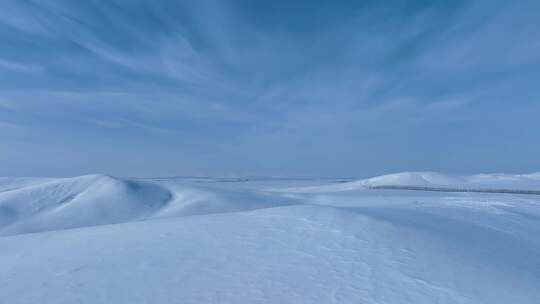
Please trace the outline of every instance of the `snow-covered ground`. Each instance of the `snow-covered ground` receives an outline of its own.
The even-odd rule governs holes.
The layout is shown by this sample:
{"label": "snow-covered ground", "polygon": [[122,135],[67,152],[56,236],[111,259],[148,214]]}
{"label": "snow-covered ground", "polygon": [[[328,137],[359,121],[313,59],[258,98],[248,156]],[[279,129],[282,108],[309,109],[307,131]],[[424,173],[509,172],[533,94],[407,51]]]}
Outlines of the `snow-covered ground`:
{"label": "snow-covered ground", "polygon": [[245,179],[184,178],[124,179],[102,175],[93,175],[70,178],[0,178],[0,303],[336,303],[540,303],[540,195],[416,191],[384,188],[394,186],[459,189],[540,190],[540,174],[452,176],[435,173],[418,172],[394,174],[365,180],[249,178]]}

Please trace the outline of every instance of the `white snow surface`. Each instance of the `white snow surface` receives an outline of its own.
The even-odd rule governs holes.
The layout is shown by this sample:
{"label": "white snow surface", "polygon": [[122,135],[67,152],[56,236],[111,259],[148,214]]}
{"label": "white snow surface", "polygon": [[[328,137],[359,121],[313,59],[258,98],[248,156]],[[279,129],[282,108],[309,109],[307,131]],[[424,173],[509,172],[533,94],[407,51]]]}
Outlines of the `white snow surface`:
{"label": "white snow surface", "polygon": [[377,189],[369,188],[376,186],[461,187],[471,188],[533,190],[540,189],[540,174],[519,175],[487,174],[468,176],[450,176],[437,173],[412,172],[341,183],[322,179],[228,179],[194,178],[128,179],[101,175],[91,175],[72,178],[0,178],[0,303],[336,303],[540,303],[540,195],[443,192]]}
{"label": "white snow surface", "polygon": [[481,174],[465,176],[453,175],[448,175],[435,172],[402,172],[365,179],[347,182],[335,185],[318,186],[310,187],[290,188],[286,191],[295,192],[335,192],[374,187],[416,187],[439,188],[483,190],[505,190],[528,191],[540,191],[540,173],[524,174]]}

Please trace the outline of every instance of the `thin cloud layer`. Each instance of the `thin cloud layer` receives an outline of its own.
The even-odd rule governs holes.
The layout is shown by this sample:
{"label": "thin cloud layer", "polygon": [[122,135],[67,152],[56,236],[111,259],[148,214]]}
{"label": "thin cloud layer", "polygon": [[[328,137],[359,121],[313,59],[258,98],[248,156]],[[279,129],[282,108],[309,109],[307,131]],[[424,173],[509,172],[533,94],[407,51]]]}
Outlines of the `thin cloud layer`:
{"label": "thin cloud layer", "polygon": [[525,172],[540,170],[538,136],[540,107],[540,36],[540,5],[535,1],[389,1],[294,1],[255,2],[251,1],[5,1],[0,3],[0,163],[1,175],[73,175],[94,172],[128,175],[211,174],[346,175],[362,176],[402,170],[438,170],[450,172],[494,171]]}

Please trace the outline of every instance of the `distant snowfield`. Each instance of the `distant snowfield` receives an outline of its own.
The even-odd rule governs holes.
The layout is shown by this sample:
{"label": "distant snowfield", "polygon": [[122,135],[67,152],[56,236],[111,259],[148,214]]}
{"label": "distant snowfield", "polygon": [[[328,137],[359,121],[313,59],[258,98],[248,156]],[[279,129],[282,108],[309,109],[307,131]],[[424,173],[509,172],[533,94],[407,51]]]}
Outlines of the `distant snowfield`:
{"label": "distant snowfield", "polygon": [[70,178],[0,178],[0,303],[431,303],[540,303],[540,194],[410,191],[410,189],[497,190],[540,191],[540,174],[518,175],[490,174],[467,176],[449,176],[427,171],[395,174],[357,181],[343,182],[336,180],[170,178],[150,179],[124,179],[102,175],[93,175]]}

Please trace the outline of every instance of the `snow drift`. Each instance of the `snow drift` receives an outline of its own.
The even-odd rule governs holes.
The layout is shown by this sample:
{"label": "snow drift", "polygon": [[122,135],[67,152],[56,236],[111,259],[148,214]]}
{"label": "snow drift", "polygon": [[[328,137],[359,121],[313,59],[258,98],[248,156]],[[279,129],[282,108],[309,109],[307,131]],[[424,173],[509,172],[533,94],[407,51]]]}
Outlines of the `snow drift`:
{"label": "snow drift", "polygon": [[55,179],[9,178],[0,178],[0,235],[7,235],[91,226],[145,220],[156,218],[242,211],[293,204],[293,200],[250,191],[220,190],[182,183],[178,184],[167,182],[157,183],[151,180],[122,179],[105,175],[88,175],[79,177]]}
{"label": "snow drift", "polygon": [[335,192],[368,189],[437,190],[445,191],[482,192],[521,193],[531,192],[529,193],[540,194],[540,173],[516,175],[506,174],[480,174],[467,176],[449,175],[433,172],[403,172],[332,185],[317,186],[287,189],[287,191],[296,192]]}
{"label": "snow drift", "polygon": [[453,186],[464,184],[487,187],[535,188],[539,175],[480,175],[456,177],[433,173],[402,173],[347,183],[337,183],[314,180],[312,186],[292,189],[290,180],[223,182],[200,183],[182,179],[123,179],[101,175],[62,179],[0,178],[0,252],[0,302],[25,304],[30,303],[185,303],[461,303],[508,303],[535,304],[540,302],[540,196],[515,194],[438,192],[372,189],[376,186],[394,185]]}
{"label": "snow drift", "polygon": [[35,232],[58,229],[64,229],[95,225],[110,224],[147,218],[165,206],[172,198],[171,193],[165,189],[156,185],[133,181],[127,181],[104,175],[89,175],[75,178],[37,180],[11,180],[8,188],[0,192],[0,234],[11,234]]}

